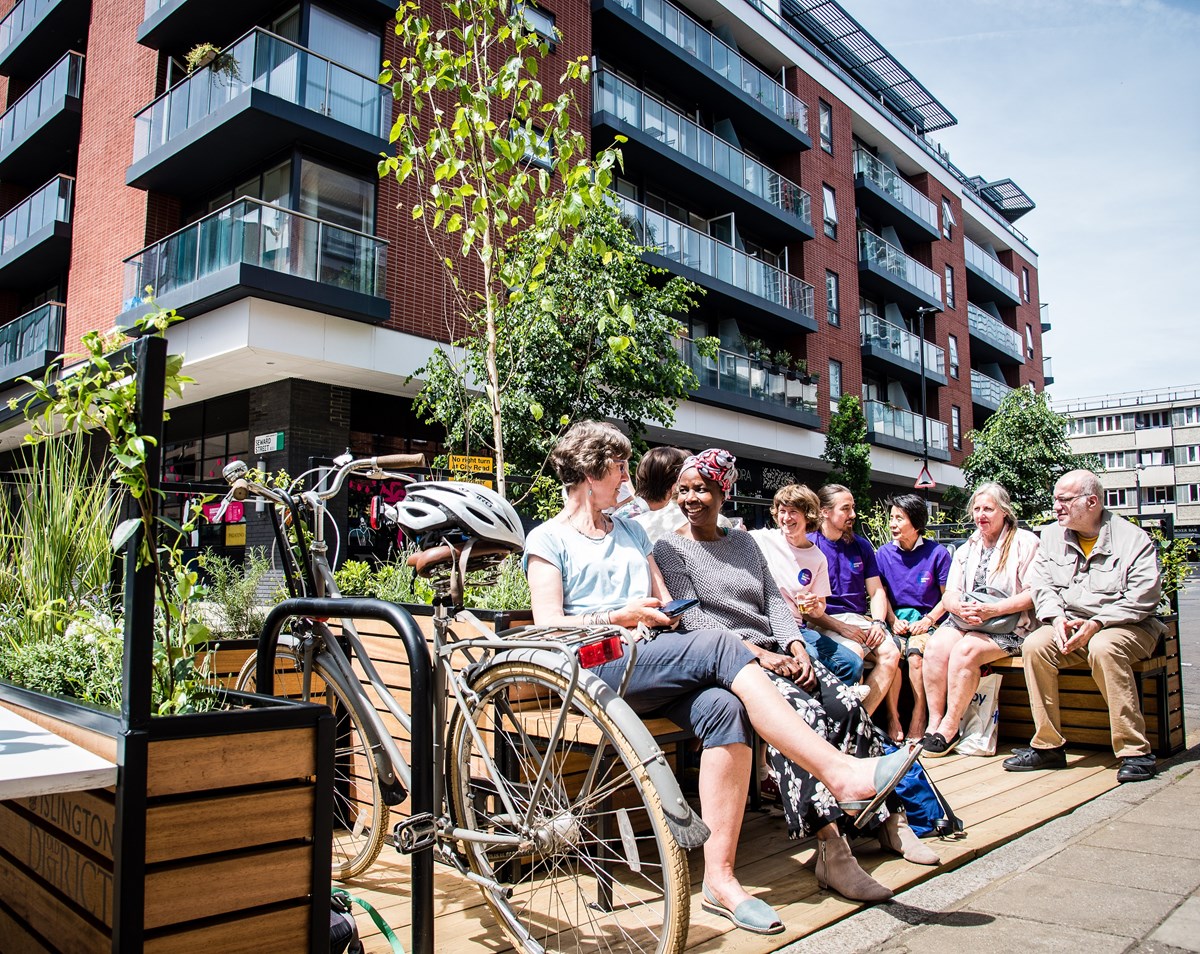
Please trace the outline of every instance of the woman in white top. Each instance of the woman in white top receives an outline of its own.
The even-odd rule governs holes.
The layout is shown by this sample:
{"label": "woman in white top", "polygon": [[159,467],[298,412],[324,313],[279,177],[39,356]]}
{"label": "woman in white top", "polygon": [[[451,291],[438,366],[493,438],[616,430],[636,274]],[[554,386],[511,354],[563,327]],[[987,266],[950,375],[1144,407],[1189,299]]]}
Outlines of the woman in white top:
{"label": "woman in white top", "polygon": [[[1021,655],[1021,643],[1036,624],[1031,593],[1026,582],[1039,545],[1038,536],[1017,526],[1017,517],[1006,488],[991,481],[977,487],[967,505],[978,530],[955,552],[941,606],[953,616],[931,636],[925,648],[924,681],[929,711],[929,733],[922,739],[926,755],[934,758],[950,754],[960,741],[960,722],[978,686],[983,665],[1002,658]],[[970,629],[990,619],[1012,613],[1021,614],[1013,632],[993,635]],[[964,595],[985,585],[1009,595],[990,604],[966,599]]]}

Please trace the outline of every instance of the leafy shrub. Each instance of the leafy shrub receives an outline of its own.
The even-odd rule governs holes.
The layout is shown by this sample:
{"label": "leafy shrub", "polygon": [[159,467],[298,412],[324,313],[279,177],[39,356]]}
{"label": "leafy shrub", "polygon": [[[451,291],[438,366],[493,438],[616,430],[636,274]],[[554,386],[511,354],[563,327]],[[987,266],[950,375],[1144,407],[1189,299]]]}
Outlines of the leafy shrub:
{"label": "leafy shrub", "polygon": [[247,548],[243,563],[239,564],[233,560],[208,550],[199,555],[199,563],[208,576],[207,595],[209,602],[209,624],[214,638],[239,638],[256,636],[261,632],[267,613],[258,596],[262,581],[273,568],[264,548]]}
{"label": "leafy shrub", "polygon": [[[8,643],[0,657],[0,678],[32,690],[74,697],[98,705],[116,709],[121,706],[123,630],[119,619],[93,609],[79,609],[65,631],[51,639]],[[10,626],[0,623],[0,630],[7,634]]]}

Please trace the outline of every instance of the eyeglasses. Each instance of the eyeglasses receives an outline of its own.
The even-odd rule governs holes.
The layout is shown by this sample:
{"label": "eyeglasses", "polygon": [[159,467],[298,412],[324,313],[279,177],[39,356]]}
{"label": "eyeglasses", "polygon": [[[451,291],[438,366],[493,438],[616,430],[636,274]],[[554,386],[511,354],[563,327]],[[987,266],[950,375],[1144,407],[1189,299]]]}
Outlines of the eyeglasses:
{"label": "eyeglasses", "polygon": [[1058,505],[1067,506],[1074,501],[1082,497],[1092,496],[1089,494],[1082,493],[1066,497],[1060,496],[1053,496],[1053,502],[1057,507]]}

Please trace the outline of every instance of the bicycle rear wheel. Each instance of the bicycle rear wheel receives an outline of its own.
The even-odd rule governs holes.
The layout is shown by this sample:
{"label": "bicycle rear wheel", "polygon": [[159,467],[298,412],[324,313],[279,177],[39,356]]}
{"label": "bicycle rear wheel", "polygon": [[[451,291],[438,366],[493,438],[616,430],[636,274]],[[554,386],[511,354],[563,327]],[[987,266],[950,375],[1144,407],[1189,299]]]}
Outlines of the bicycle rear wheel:
{"label": "bicycle rear wheel", "polygon": [[[389,809],[383,800],[376,767],[357,707],[361,702],[348,700],[346,693],[329,677],[324,663],[319,656],[314,658],[308,696],[303,693],[302,661],[294,650],[281,643],[275,654],[273,695],[326,704],[336,718],[333,793],[332,879],[342,881],[351,880],[366,871],[380,854],[388,832]],[[237,690],[256,692],[257,654],[253,653],[239,672]]]}
{"label": "bicycle rear wheel", "polygon": [[[472,872],[499,882],[512,893],[484,886],[484,898],[519,951],[651,951],[668,954],[682,950],[686,938],[690,901],[686,855],[668,831],[659,795],[628,740],[580,684],[573,696],[563,737],[552,749],[548,738],[564,705],[566,681],[560,674],[521,660],[502,660],[475,678],[470,712],[455,710],[449,728],[448,759],[450,811],[457,825],[483,833],[524,836],[521,848],[467,841],[461,844]],[[543,761],[549,763],[548,785],[536,796],[533,785]],[[598,744],[605,746],[601,767],[589,781],[588,771]],[[472,728],[497,766],[496,778],[490,776]],[[499,791],[508,792],[517,817],[507,812]]]}

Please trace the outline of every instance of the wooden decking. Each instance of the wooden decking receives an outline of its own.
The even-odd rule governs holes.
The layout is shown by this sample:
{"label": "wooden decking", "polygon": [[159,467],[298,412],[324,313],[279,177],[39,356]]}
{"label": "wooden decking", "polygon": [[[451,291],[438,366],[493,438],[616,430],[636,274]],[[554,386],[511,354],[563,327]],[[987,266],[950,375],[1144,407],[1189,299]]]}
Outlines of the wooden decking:
{"label": "wooden decking", "polygon": [[[938,868],[919,867],[880,850],[875,841],[861,841],[855,853],[862,865],[881,881],[898,891],[962,864],[1089,801],[1116,785],[1115,760],[1110,751],[1070,754],[1068,770],[1027,773],[1004,773],[1001,764],[1007,750],[992,758],[952,757],[925,763],[945,796],[968,828],[964,837],[951,841],[930,840],[945,862]],[[693,902],[688,952],[771,952],[855,912],[862,906],[819,888],[809,867],[815,850],[813,841],[788,842],[782,815],[777,812],[746,813],[738,856],[738,874],[743,884],[773,906],[786,924],[785,933],[764,938],[733,928],[729,922],[701,911],[699,897],[702,864],[699,851],[692,855]],[[467,954],[510,951],[501,931],[495,926],[477,888],[439,865],[436,869],[435,950]],[[407,948],[410,934],[408,860],[388,847],[369,874],[346,887],[380,910]],[[364,916],[358,918],[367,952],[383,954],[391,948]]]}

